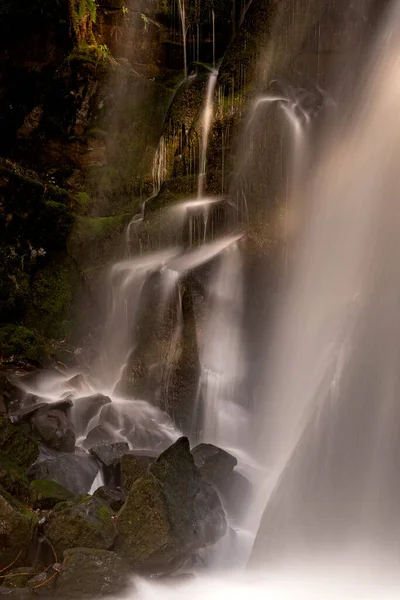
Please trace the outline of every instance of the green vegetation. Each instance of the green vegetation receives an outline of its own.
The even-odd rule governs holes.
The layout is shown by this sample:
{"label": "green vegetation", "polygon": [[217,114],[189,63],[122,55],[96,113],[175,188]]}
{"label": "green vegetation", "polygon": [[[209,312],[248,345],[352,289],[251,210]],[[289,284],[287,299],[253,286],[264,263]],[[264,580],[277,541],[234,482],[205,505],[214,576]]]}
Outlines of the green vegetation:
{"label": "green vegetation", "polygon": [[40,340],[34,332],[23,326],[10,324],[0,327],[0,342],[1,354],[7,358],[22,356],[34,361],[41,361],[47,354],[45,344]]}
{"label": "green vegetation", "polygon": [[69,0],[69,9],[71,21],[77,44],[79,47],[83,44],[94,44],[95,40],[92,27],[96,21],[97,9],[95,0]]}

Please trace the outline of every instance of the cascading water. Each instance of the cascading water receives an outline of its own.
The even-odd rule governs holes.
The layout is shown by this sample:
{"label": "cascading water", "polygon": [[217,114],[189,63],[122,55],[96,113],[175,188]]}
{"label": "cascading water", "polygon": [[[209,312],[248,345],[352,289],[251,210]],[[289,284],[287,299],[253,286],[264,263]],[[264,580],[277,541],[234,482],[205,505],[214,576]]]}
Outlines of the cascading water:
{"label": "cascading water", "polygon": [[206,170],[207,152],[209,136],[213,115],[213,103],[214,93],[217,81],[218,73],[216,70],[212,70],[209,76],[204,107],[202,117],[202,132],[199,167],[198,188],[198,198],[202,198],[204,193]]}

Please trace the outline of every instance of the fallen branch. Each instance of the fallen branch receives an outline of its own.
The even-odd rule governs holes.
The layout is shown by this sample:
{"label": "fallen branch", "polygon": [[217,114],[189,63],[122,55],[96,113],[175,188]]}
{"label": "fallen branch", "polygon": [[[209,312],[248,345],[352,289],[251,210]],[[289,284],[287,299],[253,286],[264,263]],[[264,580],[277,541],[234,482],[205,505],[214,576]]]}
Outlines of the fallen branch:
{"label": "fallen branch", "polygon": [[16,557],[11,563],[0,570],[0,573],[2,573],[14,565],[20,557],[22,553],[22,548]]}

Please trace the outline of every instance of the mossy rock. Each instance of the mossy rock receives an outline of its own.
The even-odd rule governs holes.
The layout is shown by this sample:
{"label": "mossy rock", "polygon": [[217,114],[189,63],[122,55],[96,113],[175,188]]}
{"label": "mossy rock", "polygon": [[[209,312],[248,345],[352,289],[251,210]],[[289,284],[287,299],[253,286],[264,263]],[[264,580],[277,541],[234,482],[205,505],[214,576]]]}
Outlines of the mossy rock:
{"label": "mossy rock", "polygon": [[187,438],[181,438],[165,451],[150,468],[149,474],[136,480],[129,491],[126,502],[118,514],[117,521],[118,536],[116,540],[114,549],[136,570],[147,573],[165,573],[172,572],[178,568],[199,548],[214,543],[224,535],[227,527],[224,513],[217,493],[211,486],[202,480],[200,473],[194,463]]}
{"label": "mossy rock", "polygon": [[154,478],[151,474],[137,480],[133,485],[128,495],[127,501],[119,513],[117,523],[118,535],[115,545],[115,550],[135,568],[139,569],[150,564],[155,566],[162,561],[165,555],[173,554],[178,546],[178,540],[174,538],[168,516],[168,510],[166,500],[161,483]]}
{"label": "mossy rock", "polygon": [[53,508],[57,503],[74,500],[74,495],[69,491],[65,489],[62,485],[55,481],[49,480],[35,480],[31,482],[29,489],[30,495],[30,503],[34,509],[48,510]]}
{"label": "mossy rock", "polygon": [[3,586],[9,588],[24,588],[30,579],[37,573],[37,569],[33,567],[20,567],[7,572],[7,577],[4,578]]}
{"label": "mossy rock", "polygon": [[22,504],[13,498],[4,490],[0,488],[0,569],[11,563],[14,559],[20,555],[16,564],[23,564],[24,559],[28,556],[33,538],[34,532],[38,524],[38,519],[36,515]]}
{"label": "mossy rock", "polygon": [[12,424],[6,417],[0,415],[0,451],[20,467],[26,469],[34,463],[39,455],[39,448],[37,442],[20,429]]}
{"label": "mossy rock", "polygon": [[15,463],[6,455],[0,452],[0,485],[10,494],[14,497],[24,502],[27,500],[29,495],[28,491],[29,485],[28,480],[23,469]]}
{"label": "mossy rock", "polygon": [[56,585],[57,595],[74,600],[78,598],[88,598],[118,595],[125,590],[129,582],[130,570],[124,561],[113,552],[90,548],[75,548],[64,552],[64,559]]}
{"label": "mossy rock", "polygon": [[149,456],[145,456],[123,455],[120,460],[120,464],[121,484],[126,490],[130,490],[134,482],[141,477],[148,474],[149,467],[155,460],[155,458]]}
{"label": "mossy rock", "polygon": [[95,497],[87,496],[75,502],[71,501],[56,505],[44,527],[44,533],[60,555],[67,549],[79,547],[103,549],[107,550],[112,546],[116,533],[111,510],[103,501]]}

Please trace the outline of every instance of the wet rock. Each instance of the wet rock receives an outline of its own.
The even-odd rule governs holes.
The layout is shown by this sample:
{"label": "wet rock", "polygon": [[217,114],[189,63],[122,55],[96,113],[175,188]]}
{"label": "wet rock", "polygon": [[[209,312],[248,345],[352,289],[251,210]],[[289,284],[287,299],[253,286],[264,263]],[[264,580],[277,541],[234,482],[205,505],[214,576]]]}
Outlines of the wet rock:
{"label": "wet rock", "polygon": [[121,457],[129,451],[129,445],[124,442],[117,442],[117,443],[97,445],[91,448],[90,451],[104,466],[109,467],[116,464]]}
{"label": "wet rock", "polygon": [[20,429],[14,425],[4,416],[0,416],[0,451],[10,458],[14,463],[23,468],[27,468],[35,462],[39,454],[39,450],[37,442]]}
{"label": "wet rock", "polygon": [[0,404],[2,408],[1,412],[12,410],[13,407],[19,407],[22,399],[24,395],[20,388],[18,387],[14,378],[4,373],[0,375]]}
{"label": "wet rock", "polygon": [[220,485],[232,472],[237,463],[237,459],[232,455],[220,448],[211,444],[202,443],[192,449],[192,454],[196,465],[199,469],[203,478],[211,484]]}
{"label": "wet rock", "polygon": [[29,493],[31,506],[35,509],[48,510],[52,509],[57,503],[73,500],[74,495],[57,482],[50,480],[35,480],[31,482],[29,489]]}
{"label": "wet rock", "polygon": [[70,598],[74,600],[78,598],[89,598],[113,595],[118,596],[126,588],[129,583],[130,570],[123,560],[113,552],[90,548],[77,548],[66,551],[56,586],[57,594],[64,598]]}
{"label": "wet rock", "polygon": [[24,588],[30,579],[37,573],[37,569],[33,567],[20,567],[7,572],[7,577],[4,578],[3,586],[10,588]]}
{"label": "wet rock", "polygon": [[43,413],[37,413],[31,418],[31,423],[34,435],[39,437],[47,445],[53,449],[68,452],[73,452],[75,447],[75,434],[71,423],[64,413],[59,410],[49,410]]}
{"label": "wet rock", "polygon": [[98,465],[95,459],[88,455],[79,455],[65,454],[54,458],[37,462],[28,469],[27,473],[29,480],[40,479],[49,479],[57,482],[73,494],[77,496],[81,496],[88,493],[97,474],[98,470]]}
{"label": "wet rock", "polygon": [[49,403],[41,400],[40,398],[36,396],[36,403],[31,404],[24,406],[19,410],[9,415],[10,420],[14,423],[17,424],[28,422],[35,416],[45,414],[50,410],[57,410],[62,412],[66,417],[74,403],[68,398],[53,403]]}
{"label": "wet rock", "polygon": [[53,545],[60,557],[65,550],[78,547],[93,548],[107,550],[112,546],[116,535],[116,531],[111,511],[104,501],[94,496],[87,496],[75,502],[61,503],[55,507],[44,526],[44,532],[47,538]]}
{"label": "wet rock", "polygon": [[122,487],[129,491],[135,481],[148,473],[149,467],[155,462],[156,458],[152,456],[129,454],[122,456],[119,462],[120,472],[120,479]]}
{"label": "wet rock", "polygon": [[10,458],[2,453],[0,453],[0,485],[10,494],[23,502],[27,499],[29,495],[28,491],[29,483],[23,468],[14,463]]}
{"label": "wet rock", "polygon": [[224,513],[217,492],[206,482],[202,480],[201,475],[193,460],[187,438],[180,438],[151,465],[149,474],[138,479],[134,482],[128,494],[127,501],[119,513],[117,521],[118,536],[115,543],[115,550],[133,567],[139,571],[155,573],[171,573],[181,566],[197,549],[214,543],[225,534],[227,526]]}
{"label": "wet rock", "polygon": [[114,438],[113,435],[106,427],[100,425],[93,428],[88,434],[82,445],[86,449],[90,449],[94,446],[112,443]]}
{"label": "wet rock", "polygon": [[113,488],[106,486],[102,486],[94,492],[94,496],[95,496],[103,500],[110,506],[113,511],[118,512],[122,507],[126,500],[126,494],[124,490],[120,488]]}
{"label": "wet rock", "polygon": [[33,593],[29,590],[25,589],[11,588],[2,586],[0,589],[0,598],[9,598],[13,600],[26,600],[34,597]]}
{"label": "wet rock", "polygon": [[239,519],[247,509],[252,493],[252,485],[250,481],[235,469],[222,483],[218,488],[218,489],[226,504],[229,514]]}
{"label": "wet rock", "polygon": [[20,554],[19,565],[26,558],[33,539],[34,532],[37,526],[38,522],[36,515],[20,503],[7,494],[4,490],[0,489],[0,566],[1,568],[9,564]]}
{"label": "wet rock", "polygon": [[[80,428],[84,429],[88,426],[92,418],[98,414],[103,406],[111,403],[111,399],[107,396],[100,394],[95,394],[95,395],[74,399],[74,413],[79,421]],[[92,445],[101,443],[101,439],[99,442],[94,441]]]}

